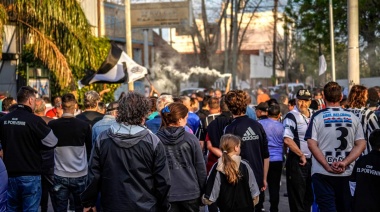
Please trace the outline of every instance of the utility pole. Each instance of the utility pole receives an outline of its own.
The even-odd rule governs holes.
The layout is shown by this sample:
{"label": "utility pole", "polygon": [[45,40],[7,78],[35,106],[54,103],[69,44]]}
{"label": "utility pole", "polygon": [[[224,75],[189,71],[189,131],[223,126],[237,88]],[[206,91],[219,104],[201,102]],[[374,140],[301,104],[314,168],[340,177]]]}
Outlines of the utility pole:
{"label": "utility pole", "polygon": [[331,54],[331,63],[332,77],[332,81],[336,81],[335,72],[335,45],[334,32],[333,17],[333,13],[332,0],[329,0],[329,10],[330,28],[330,36]]}
{"label": "utility pole", "polygon": [[348,82],[349,88],[350,90],[352,86],[356,84],[360,84],[360,76],[359,53],[359,36],[358,9],[358,0],[348,0],[348,56]]}
{"label": "utility pole", "polygon": [[[133,58],[132,47],[131,25],[130,11],[130,0],[124,0],[125,8],[125,34],[125,48],[128,56],[132,58]],[[134,83],[132,82],[130,83],[128,83],[128,89],[129,91],[133,91],[134,89]]]}
{"label": "utility pole", "polygon": [[274,80],[274,85],[278,84],[277,83],[276,70],[276,48],[277,38],[276,40],[277,34],[277,14],[278,0],[275,0],[274,3],[273,16],[274,20],[273,33],[273,48],[272,52],[273,56],[273,60],[272,65],[273,71],[272,75]]}
{"label": "utility pole", "polygon": [[239,1],[237,0],[235,0],[234,6],[233,21],[233,46],[232,65],[232,88],[235,89],[237,85],[236,82],[237,74],[237,70],[238,50],[238,17],[239,5]]}
{"label": "utility pole", "polygon": [[285,27],[284,34],[284,50],[285,48],[284,53],[284,63],[285,79],[285,83],[288,83],[289,82],[288,77],[288,27],[287,22]]}

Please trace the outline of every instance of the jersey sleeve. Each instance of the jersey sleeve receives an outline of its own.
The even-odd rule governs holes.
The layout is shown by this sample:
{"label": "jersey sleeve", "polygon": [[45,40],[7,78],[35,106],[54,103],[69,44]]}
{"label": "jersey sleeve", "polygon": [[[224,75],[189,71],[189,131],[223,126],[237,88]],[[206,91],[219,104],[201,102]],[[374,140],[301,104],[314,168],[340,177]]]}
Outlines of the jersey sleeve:
{"label": "jersey sleeve", "polygon": [[312,140],[318,141],[317,137],[316,128],[317,130],[316,123],[317,125],[316,120],[314,115],[313,115],[308,126],[306,131],[305,138],[304,138],[306,142],[309,139],[314,139]]}
{"label": "jersey sleeve", "polygon": [[283,137],[285,138],[286,137],[292,139],[294,139],[295,133],[297,133],[296,130],[297,125],[296,120],[294,115],[290,113],[288,113],[285,117],[283,121],[284,131]]}
{"label": "jersey sleeve", "polygon": [[206,187],[204,197],[205,198],[210,201],[212,202],[216,202],[217,198],[218,199],[220,191],[220,187],[221,183],[220,174],[216,169],[218,163],[215,163],[211,170],[209,175],[207,179]]}

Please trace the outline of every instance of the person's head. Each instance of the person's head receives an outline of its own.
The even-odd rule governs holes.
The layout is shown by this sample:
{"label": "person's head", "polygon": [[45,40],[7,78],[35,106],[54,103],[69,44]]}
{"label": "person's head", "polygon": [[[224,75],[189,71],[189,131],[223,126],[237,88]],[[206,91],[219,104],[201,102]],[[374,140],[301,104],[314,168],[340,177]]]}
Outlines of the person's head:
{"label": "person's head", "polygon": [[67,93],[62,96],[62,107],[63,113],[67,113],[74,114],[77,101],[76,102],[75,96],[71,93]]}
{"label": "person's head", "polygon": [[264,92],[262,88],[258,88],[257,91],[257,95],[263,94]]}
{"label": "person's head", "polygon": [[289,111],[293,110],[296,104],[296,99],[291,99],[290,101],[289,99],[288,106]]}
{"label": "person's head", "polygon": [[215,92],[214,89],[210,88],[206,90],[208,91],[207,92],[208,96],[213,97],[215,96]]}
{"label": "person's head", "polygon": [[109,103],[106,109],[106,113],[107,115],[111,115],[115,117],[117,116],[117,112],[119,107],[119,105],[118,101],[114,101],[114,102]]}
{"label": "person's head", "polygon": [[258,118],[263,117],[268,115],[268,110],[269,106],[267,102],[262,102],[255,107],[255,111],[256,115]]}
{"label": "person's head", "polygon": [[313,95],[313,99],[322,99],[323,97],[322,93],[320,89],[318,89],[314,91]]}
{"label": "person's head", "polygon": [[62,101],[61,97],[57,96],[56,98],[55,96],[53,103],[55,108],[61,108],[62,102]]}
{"label": "person's head", "polygon": [[307,89],[301,89],[297,92],[296,99],[296,104],[299,111],[303,114],[307,113],[308,110],[311,104],[311,101],[312,97],[310,91]]}
{"label": "person's head", "polygon": [[14,104],[17,104],[16,100],[12,97],[6,97],[2,102],[2,111],[9,111],[9,107]]}
{"label": "person's head", "polygon": [[45,104],[45,105],[49,103],[51,103],[51,101],[49,97],[50,96],[45,95],[41,98],[44,100]]}
{"label": "person's head", "polygon": [[368,89],[368,107],[377,107],[380,99],[378,94],[375,88],[373,87],[372,87]]}
{"label": "person's head", "polygon": [[236,184],[238,181],[240,177],[239,169],[238,168],[238,164],[233,160],[231,156],[236,155],[240,155],[240,148],[241,142],[240,138],[234,135],[230,134],[226,134],[221,137],[220,144],[220,148],[222,152],[222,159],[224,167],[223,168],[224,171],[226,176],[229,183]]}
{"label": "person's head", "polygon": [[96,110],[98,105],[99,100],[100,102],[100,97],[99,93],[93,90],[89,90],[91,91],[87,91],[84,96],[84,106],[86,110],[92,109],[90,110]]}
{"label": "person's head", "polygon": [[369,138],[369,142],[372,148],[373,149],[379,151],[380,151],[380,129],[375,129],[377,130],[372,131]]}
{"label": "person's head", "polygon": [[173,102],[173,98],[172,95],[168,95],[164,94],[166,95],[160,95],[157,100],[157,111],[161,112],[160,111],[165,107],[165,105]]}
{"label": "person's head", "polygon": [[187,121],[188,113],[189,111],[187,107],[181,103],[171,103],[163,108],[161,111],[161,116],[162,120],[161,125],[164,129],[170,126],[176,126],[176,127],[180,126],[184,127],[186,125]]}
{"label": "person's head", "polygon": [[202,109],[207,110],[209,110],[209,100],[212,98],[209,96],[205,96],[202,101]]}
{"label": "person's head", "polygon": [[38,115],[39,116],[44,116],[46,108],[46,105],[44,100],[42,99],[44,98],[37,98],[36,101],[35,105],[34,114]]}
{"label": "person's head", "polygon": [[197,91],[195,94],[198,101],[201,102],[202,102],[205,96],[205,93],[202,91]]}
{"label": "person's head", "polygon": [[275,104],[278,105],[278,103],[276,99],[272,98],[266,101],[268,105],[268,106],[275,105]]}
{"label": "person's head", "polygon": [[186,96],[180,96],[180,100],[181,99],[183,104],[190,110],[191,108],[191,101],[190,97]]}
{"label": "person's head", "polygon": [[336,82],[328,82],[324,87],[323,92],[324,100],[325,98],[326,102],[333,103],[339,103],[343,97],[342,92],[341,86]]}
{"label": "person's head", "polygon": [[281,111],[279,110],[281,110],[279,105],[274,104],[270,106],[269,105],[268,112],[268,117],[273,119],[277,120],[279,119],[281,115]]}
{"label": "person's head", "polygon": [[219,99],[215,97],[211,97],[208,102],[208,103],[210,114],[215,114],[220,113],[221,109],[220,107],[220,103]]}
{"label": "person's head", "polygon": [[279,102],[286,105],[288,104],[289,100],[287,96],[288,95],[282,94],[281,94],[279,98]]}
{"label": "person's head", "polygon": [[247,101],[247,96],[243,90],[232,90],[227,93],[225,97],[225,102],[233,115],[242,115],[246,113]]}
{"label": "person's head", "polygon": [[220,102],[220,108],[222,112],[230,112],[225,100],[225,96],[223,97],[222,98]]}
{"label": "person's head", "polygon": [[98,102],[97,112],[98,111],[100,113],[105,114],[106,112],[106,104],[103,102]]}
{"label": "person's head", "polygon": [[188,109],[192,112],[195,112],[199,110],[199,103],[197,99],[195,98],[191,98],[190,101],[190,109]]}
{"label": "person's head", "polygon": [[214,96],[219,99],[222,97],[222,91],[220,89],[216,89],[214,93]]}
{"label": "person's head", "polygon": [[36,90],[29,86],[22,86],[19,90],[17,94],[17,102],[20,104],[26,105],[30,107],[31,107],[32,111],[34,111],[35,105],[36,96],[37,92]]}
{"label": "person's head", "polygon": [[358,108],[365,107],[367,102],[368,96],[368,91],[366,87],[361,85],[354,85],[351,89],[348,96],[348,107],[351,108]]}
{"label": "person's head", "polygon": [[141,125],[144,121],[146,116],[149,112],[151,106],[150,102],[147,98],[140,94],[132,91],[132,92],[125,93],[127,94],[119,100],[119,104],[118,113],[116,119],[117,122],[120,123],[127,125]]}
{"label": "person's head", "polygon": [[150,103],[151,101],[151,106],[150,113],[152,113],[156,111],[157,111],[157,99],[159,98],[155,97],[149,97]]}

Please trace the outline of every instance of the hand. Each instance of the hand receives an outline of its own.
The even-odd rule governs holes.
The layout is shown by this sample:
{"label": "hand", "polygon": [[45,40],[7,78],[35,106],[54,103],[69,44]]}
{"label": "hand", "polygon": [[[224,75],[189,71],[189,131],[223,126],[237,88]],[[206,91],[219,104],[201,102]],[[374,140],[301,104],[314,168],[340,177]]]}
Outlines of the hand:
{"label": "hand", "polygon": [[86,207],[88,208],[84,208],[83,211],[84,212],[96,212],[96,207]]}
{"label": "hand", "polygon": [[300,155],[300,163],[298,163],[302,166],[305,166],[307,162],[306,157],[303,153],[301,157]]}
{"label": "hand", "polygon": [[259,202],[259,196],[257,196],[253,198],[253,203],[255,207]]}
{"label": "hand", "polygon": [[333,162],[332,166],[331,164],[331,168],[332,168],[334,172],[339,174],[344,172],[346,168],[346,164],[342,161],[337,161],[339,162]]}
{"label": "hand", "polygon": [[267,187],[267,182],[265,179],[263,182],[263,188],[262,186],[261,191],[265,191]]}

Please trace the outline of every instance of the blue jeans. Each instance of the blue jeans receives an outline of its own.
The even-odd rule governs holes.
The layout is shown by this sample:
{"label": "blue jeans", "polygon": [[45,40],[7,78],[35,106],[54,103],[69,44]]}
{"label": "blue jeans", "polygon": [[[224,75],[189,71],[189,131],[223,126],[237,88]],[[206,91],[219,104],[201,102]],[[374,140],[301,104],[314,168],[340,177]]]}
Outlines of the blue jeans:
{"label": "blue jeans", "polygon": [[38,211],[41,197],[41,176],[22,176],[18,177],[8,177],[8,189],[7,194],[8,198],[7,207],[7,211],[27,211],[36,212]]}
{"label": "blue jeans", "polygon": [[85,190],[87,176],[80,177],[76,178],[61,177],[56,175],[54,175],[55,182],[53,188],[53,195],[55,211],[61,212],[62,211],[67,211],[69,197],[71,193],[74,199],[75,211],[79,212],[83,211],[83,208],[81,204],[80,194]]}
{"label": "blue jeans", "polygon": [[316,201],[321,212],[343,212],[350,211],[350,206],[352,199],[350,192],[349,183],[349,176],[330,176],[319,174],[312,174],[312,180]]}

